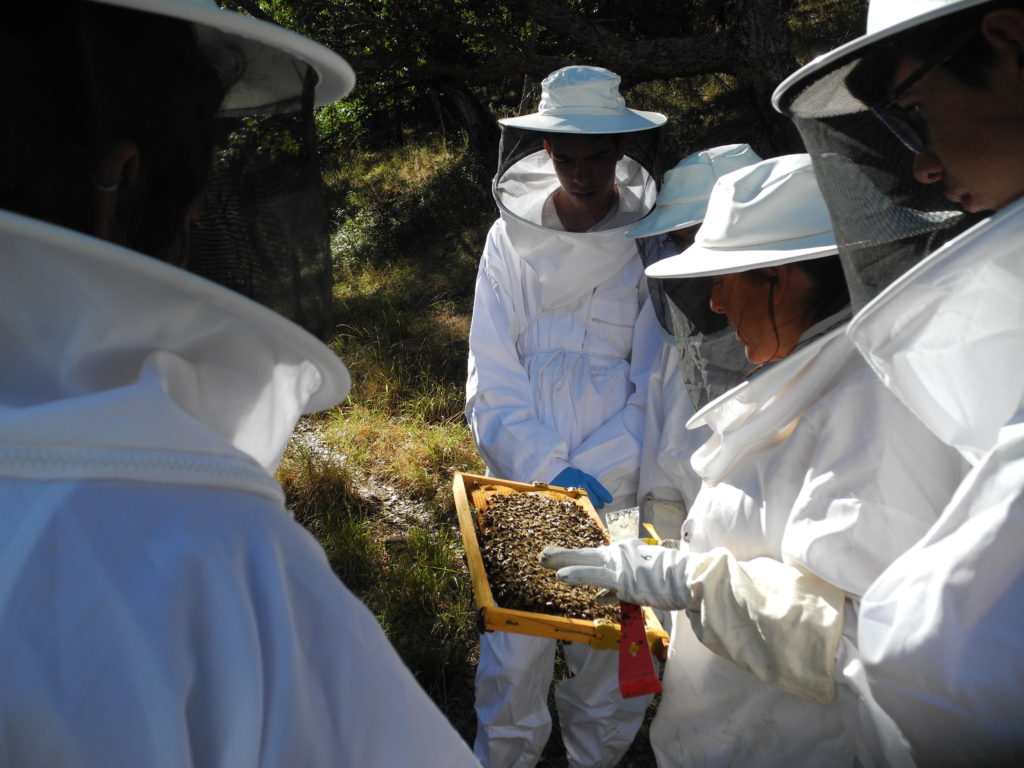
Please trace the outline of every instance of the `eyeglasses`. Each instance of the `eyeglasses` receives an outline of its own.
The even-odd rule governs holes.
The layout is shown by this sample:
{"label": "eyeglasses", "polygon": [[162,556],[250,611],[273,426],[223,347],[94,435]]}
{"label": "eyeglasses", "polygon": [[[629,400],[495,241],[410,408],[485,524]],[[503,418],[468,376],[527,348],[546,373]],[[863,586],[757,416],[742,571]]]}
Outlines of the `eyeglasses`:
{"label": "eyeglasses", "polygon": [[873,113],[907,149],[916,154],[924,151],[926,147],[926,123],[920,114],[913,108],[908,109],[898,103],[910,89],[930,73],[948,63],[959,54],[974,37],[977,31],[973,28],[950,41],[900,83],[893,91],[888,101],[883,105],[877,105],[870,107]]}

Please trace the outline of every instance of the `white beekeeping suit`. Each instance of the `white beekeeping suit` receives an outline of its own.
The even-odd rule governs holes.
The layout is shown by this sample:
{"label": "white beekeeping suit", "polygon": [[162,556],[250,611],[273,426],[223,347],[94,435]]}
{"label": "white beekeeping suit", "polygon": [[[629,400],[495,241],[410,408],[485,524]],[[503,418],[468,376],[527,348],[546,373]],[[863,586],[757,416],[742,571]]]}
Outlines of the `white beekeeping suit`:
{"label": "white beekeeping suit", "polygon": [[954,759],[981,764],[1018,761],[1024,753],[1024,620],[1019,609],[1024,598],[1024,564],[1019,547],[1024,538],[1024,378],[1016,362],[1024,352],[1024,306],[1019,298],[1024,282],[1024,204],[1017,203],[955,240],[916,267],[859,315],[849,334],[887,384],[947,443],[959,449],[974,467],[938,521],[919,544],[883,572],[863,597],[859,635],[861,654],[875,697],[899,724],[922,765]]}
{"label": "white beekeeping suit", "polygon": [[8,272],[0,284],[3,358],[22,362],[0,375],[0,610],[2,666],[0,764],[30,768],[57,765],[235,766],[310,765],[413,765],[428,751],[434,765],[475,766],[470,749],[421,688],[394,650],[372,614],[337,578],[317,541],[291,517],[273,473],[298,415],[325,407],[345,396],[349,375],[330,349],[278,315],[232,292],[143,255],[25,217],[0,212],[0,255]]}
{"label": "white beekeeping suit", "polygon": [[[491,474],[508,479],[550,481],[568,466],[578,466],[599,479],[615,499],[602,512],[631,505],[636,490],[639,449],[644,424],[643,396],[648,364],[658,336],[650,316],[645,329],[636,323],[647,297],[642,266],[631,242],[623,236],[624,227],[597,233],[540,232],[553,260],[567,265],[542,286],[535,268],[513,245],[513,235],[532,236],[527,224],[511,225],[501,218],[491,227],[480,266],[470,338],[470,354],[466,412],[475,440]],[[603,256],[610,261],[604,269],[590,265]],[[564,292],[548,305],[546,291]]]}
{"label": "white beekeeping suit", "polygon": [[[960,477],[960,461],[887,391],[841,332],[848,310],[823,319],[803,332],[798,350],[707,406],[690,423],[709,427],[713,436],[695,453],[693,464],[704,483],[684,527],[691,589],[700,594],[698,636],[679,627],[673,636],[661,705],[651,733],[656,752],[665,765],[794,764],[832,766],[872,760],[864,741],[875,742],[874,732],[862,735],[858,705],[837,694],[830,674],[833,657],[825,653],[825,670],[814,670],[812,645],[806,645],[801,627],[818,620],[810,609],[802,616],[790,606],[785,612],[767,596],[782,593],[789,579],[810,580],[812,594],[830,597],[834,630],[855,639],[857,601],[880,571],[919,538],[936,517]],[[731,259],[764,264],[776,253],[798,259],[812,251],[814,232],[824,227],[836,252],[823,199],[814,184],[801,194],[785,194],[801,173],[813,179],[807,155],[764,161],[795,169],[793,177],[764,182],[760,196],[751,198],[743,176],[755,177],[757,165],[726,176],[712,194],[707,217],[693,250],[651,268],[652,272],[701,274],[700,261],[727,273]],[[785,243],[771,232],[791,216],[805,235]],[[929,466],[927,482],[908,476],[919,461]],[[751,619],[763,610],[774,617],[767,622]],[[746,655],[761,641],[763,655]],[[759,234],[765,243],[759,251],[753,234]],[[830,642],[849,642],[832,633]]]}
{"label": "white beekeeping suit", "polygon": [[[648,298],[642,263],[625,229],[649,211],[657,194],[651,160],[662,115],[625,109],[615,74],[595,67],[567,67],[547,77],[538,114],[502,120],[503,139],[493,192],[501,213],[489,232],[478,275],[469,344],[466,416],[489,474],[511,480],[551,482],[567,470],[578,470],[597,480],[611,498],[601,513],[635,505],[647,374],[659,341],[652,312],[641,312]],[[488,766],[528,766],[537,763],[552,726],[547,702],[556,645],[554,640],[490,631],[481,636],[481,656],[477,674],[478,756]],[[570,765],[613,766],[630,745],[643,717],[649,697],[624,699],[618,691],[616,654],[567,643],[564,649],[573,677],[556,686],[555,696]],[[561,184],[543,142],[546,135],[612,136],[625,151],[613,170],[617,201],[602,219],[583,232],[566,232],[552,201]]]}
{"label": "white beekeeping suit", "polygon": [[[234,768],[238,766],[392,766],[428,764],[468,768],[479,762],[399,657],[371,612],[340,582],[315,538],[294,520],[274,473],[299,416],[338,404],[350,391],[349,373],[329,347],[270,308],[169,263],[191,256],[182,221],[198,212],[218,112],[272,112],[312,126],[312,106],[340,100],[354,85],[353,71],[338,54],[288,30],[219,8],[210,0],[115,0],[27,6],[0,33],[7,69],[1,88],[22,136],[0,150],[0,438],[0,765],[39,768],[54,766],[150,766],[154,768]],[[245,228],[278,234],[274,212],[267,207]],[[283,257],[296,251],[295,236],[274,238],[272,250]],[[240,246],[221,261],[237,268]],[[290,200],[303,180],[288,176]],[[70,123],[60,117],[70,110],[87,117]],[[281,284],[279,299],[302,298]]]}
{"label": "white beekeeping suit", "polygon": [[[652,310],[657,316],[662,342],[647,381],[646,420],[640,462],[637,499],[640,524],[650,523],[661,538],[679,539],[686,512],[700,489],[700,480],[690,465],[690,456],[709,435],[706,430],[686,430],[686,423],[694,412],[694,402],[687,389],[680,352],[673,334],[673,319],[671,307],[671,282],[648,277]],[[635,239],[645,267],[677,253],[690,244],[704,216],[712,187],[720,176],[761,159],[747,144],[730,144],[699,151],[686,157],[666,173],[654,210],[626,233]]]}
{"label": "white beekeeping suit", "polygon": [[[794,119],[815,158],[836,226],[846,270],[868,288],[847,333],[883,383],[945,443],[957,449],[972,467],[939,518],[918,544],[884,570],[863,595],[857,639],[860,657],[852,660],[857,682],[886,711],[919,764],[1012,765],[1024,757],[1024,652],[1022,526],[1024,376],[1019,365],[1024,339],[1020,297],[1024,184],[1015,169],[1024,158],[1020,117],[1006,118],[1006,111],[1022,97],[1018,68],[1022,10],[983,0],[871,2],[866,34],[796,72],[775,92],[775,106]],[[988,91],[1008,70],[1017,95]],[[902,277],[890,283],[876,274],[893,263]],[[910,121],[895,119],[904,102],[919,111]],[[974,81],[961,75],[967,65],[976,66]],[[924,481],[930,468],[923,464],[913,473]],[[912,98],[893,99],[893,91],[901,88]],[[960,133],[943,133],[940,127],[953,124]],[[992,140],[994,125],[1007,140]],[[962,107],[964,97],[974,97],[970,110]]]}

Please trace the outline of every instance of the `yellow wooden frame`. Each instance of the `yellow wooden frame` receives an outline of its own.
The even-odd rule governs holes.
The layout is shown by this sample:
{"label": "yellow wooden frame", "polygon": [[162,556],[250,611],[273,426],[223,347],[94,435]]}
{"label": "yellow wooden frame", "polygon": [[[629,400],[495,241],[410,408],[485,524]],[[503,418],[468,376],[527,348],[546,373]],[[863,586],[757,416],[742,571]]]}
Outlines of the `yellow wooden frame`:
{"label": "yellow wooden frame", "polygon": [[[559,500],[572,500],[603,529],[606,541],[610,540],[602,520],[593,507],[585,491],[540,484],[522,483],[484,476],[457,472],[452,482],[457,513],[476,604],[480,613],[482,626],[487,630],[504,631],[576,642],[584,642],[599,649],[618,649],[620,628],[618,623],[605,620],[587,620],[502,608],[495,603],[486,572],[476,533],[480,514],[486,507],[487,497],[497,493],[534,492]],[[668,636],[650,607],[643,607],[648,641],[655,656],[663,659],[667,653]]]}

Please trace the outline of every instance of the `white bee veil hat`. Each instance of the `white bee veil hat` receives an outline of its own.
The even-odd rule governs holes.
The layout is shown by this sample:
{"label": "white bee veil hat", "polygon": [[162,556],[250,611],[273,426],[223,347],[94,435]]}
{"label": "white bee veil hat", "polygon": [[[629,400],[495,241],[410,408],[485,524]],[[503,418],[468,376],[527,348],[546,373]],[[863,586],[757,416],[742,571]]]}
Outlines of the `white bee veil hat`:
{"label": "white bee veil hat", "polygon": [[645,270],[649,277],[662,278],[696,277],[733,273],[832,255],[838,253],[828,210],[817,184],[809,154],[796,154],[771,158],[733,172],[719,179],[711,193],[705,218],[692,246],[679,254],[653,264]]}
{"label": "white bee veil hat", "polygon": [[[773,95],[772,102],[776,109],[783,112],[814,113],[818,116],[825,116],[836,109],[833,105],[843,104],[849,99],[842,79],[858,60],[865,49],[907,30],[992,0],[870,0],[868,9],[865,34],[816,58],[786,78],[777,88]],[[828,78],[820,87],[806,90],[820,78]],[[835,69],[835,78],[830,74]]]}
{"label": "white bee veil hat", "polygon": [[200,47],[215,64],[231,56],[234,60],[231,67],[239,75],[231,83],[222,106],[222,112],[240,114],[278,111],[301,96],[307,66],[315,73],[315,105],[320,106],[335,102],[348,94],[355,85],[355,75],[350,65],[334,51],[310,39],[277,25],[218,7],[213,0],[89,0],[94,2],[191,22],[195,27]]}
{"label": "white bee veil hat", "polygon": [[660,113],[635,110],[627,107],[619,91],[621,77],[602,67],[571,65],[552,72],[541,82],[542,92],[537,112],[528,115],[499,119],[502,125],[515,128],[544,132],[594,134],[611,134],[641,131],[659,127],[667,121],[667,117]]}
{"label": "white bee veil hat", "polygon": [[686,157],[666,173],[653,211],[625,234],[631,237],[646,237],[698,224],[704,219],[711,191],[719,178],[733,171],[762,160],[748,144],[729,144],[699,151]]}
{"label": "white bee veil hat", "polygon": [[905,50],[925,57],[963,39],[981,19],[994,0],[870,0],[865,34],[811,61],[781,83],[773,95],[773,106],[792,120],[814,162],[819,185],[830,211],[854,311],[860,310],[921,259],[974,224],[984,213],[967,213],[943,194],[943,184],[920,184],[915,176],[915,154],[884,118],[895,65]]}

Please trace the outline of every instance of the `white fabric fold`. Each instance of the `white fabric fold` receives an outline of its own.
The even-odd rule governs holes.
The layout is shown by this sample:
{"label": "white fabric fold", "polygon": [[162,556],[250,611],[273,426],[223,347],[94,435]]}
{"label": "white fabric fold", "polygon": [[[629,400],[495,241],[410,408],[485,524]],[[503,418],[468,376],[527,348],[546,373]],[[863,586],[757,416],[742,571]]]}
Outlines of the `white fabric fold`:
{"label": "white fabric fold", "polygon": [[[343,364],[324,344],[271,310],[194,275],[90,237],[0,211],[0,230],[3,234],[3,278],[0,282],[0,358],[11,363],[0,367],[0,418],[6,443],[32,447],[43,434],[49,441],[71,446],[91,444],[101,433],[105,447],[188,450],[199,453],[214,451],[257,462],[269,473],[278,465],[286,441],[300,415],[333,405],[347,394],[351,382]],[[31,297],[32,313],[23,308],[27,297]]]}
{"label": "white fabric fold", "polygon": [[831,703],[835,697],[833,674],[836,652],[842,632],[844,592],[811,574],[769,558],[739,562],[723,547],[701,556],[691,555],[687,581],[694,603],[699,603],[699,637],[708,648],[754,674],[762,681],[788,692],[822,704]]}
{"label": "white fabric fold", "polygon": [[90,237],[0,211],[0,453],[0,722],[0,764],[28,768],[56,765],[123,766],[411,765],[429,753],[432,765],[466,768],[476,764],[471,752],[397,655],[375,618],[337,578],[317,541],[291,517],[272,472],[300,413],[332,405],[348,391],[348,374],[330,349],[270,310],[197,277]]}
{"label": "white fabric fold", "polygon": [[886,568],[864,593],[857,638],[870,691],[907,738],[920,764],[1016,764],[1024,753],[1024,663],[1024,626],[1019,608],[1024,597],[1024,563],[1019,548],[1024,536],[1024,380],[1019,362],[1024,354],[1024,316],[1020,297],[1024,282],[1024,199],[975,226],[919,263],[862,310],[849,329],[850,336],[888,387],[936,433],[975,465],[934,525],[913,548]]}

